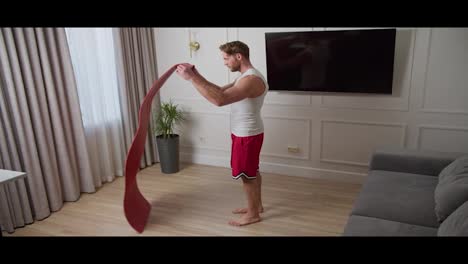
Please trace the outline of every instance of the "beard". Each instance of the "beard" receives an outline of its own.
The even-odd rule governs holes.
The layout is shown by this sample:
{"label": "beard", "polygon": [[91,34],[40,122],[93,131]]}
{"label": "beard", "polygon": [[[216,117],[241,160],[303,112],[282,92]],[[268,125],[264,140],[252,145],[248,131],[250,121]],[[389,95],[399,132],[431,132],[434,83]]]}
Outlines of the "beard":
{"label": "beard", "polygon": [[240,64],[236,65],[235,65],[230,68],[231,72],[236,72],[240,70]]}

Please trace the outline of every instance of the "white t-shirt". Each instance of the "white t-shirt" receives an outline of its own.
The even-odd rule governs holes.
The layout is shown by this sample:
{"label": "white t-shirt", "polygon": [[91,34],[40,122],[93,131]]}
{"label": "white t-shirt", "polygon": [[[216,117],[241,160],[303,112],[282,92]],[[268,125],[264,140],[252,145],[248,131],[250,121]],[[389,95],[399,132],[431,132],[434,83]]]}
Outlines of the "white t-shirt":
{"label": "white t-shirt", "polygon": [[258,96],[254,98],[246,98],[240,101],[231,104],[231,132],[236,136],[242,137],[249,136],[257,135],[263,133],[264,131],[263,121],[261,117],[261,108],[262,108],[265,96],[269,88],[267,81],[259,71],[253,68],[246,71],[242,74],[236,79],[236,84],[241,79],[245,77],[250,75],[254,75],[260,77],[263,81],[265,85],[265,90],[262,95]]}

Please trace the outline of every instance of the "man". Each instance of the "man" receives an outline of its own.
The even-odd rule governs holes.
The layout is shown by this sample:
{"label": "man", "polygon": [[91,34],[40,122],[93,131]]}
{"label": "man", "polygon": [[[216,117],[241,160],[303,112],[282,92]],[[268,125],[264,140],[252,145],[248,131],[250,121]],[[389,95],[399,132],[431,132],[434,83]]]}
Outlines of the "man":
{"label": "man", "polygon": [[264,128],[261,116],[261,110],[268,87],[267,82],[260,72],[253,67],[249,59],[249,48],[245,43],[238,41],[232,41],[219,46],[224,60],[224,64],[233,72],[239,71],[241,74],[233,83],[220,87],[208,81],[193,67],[186,64],[178,66],[176,72],[183,78],[191,82],[201,95],[216,106],[223,106],[231,104],[231,137],[232,141],[231,158],[232,177],[235,179],[242,178],[244,190],[247,196],[247,208],[237,208],[232,213],[242,214],[241,218],[228,223],[235,226],[243,226],[261,221],[260,215],[263,211],[261,196],[261,176],[258,171],[260,151],[263,143]]}

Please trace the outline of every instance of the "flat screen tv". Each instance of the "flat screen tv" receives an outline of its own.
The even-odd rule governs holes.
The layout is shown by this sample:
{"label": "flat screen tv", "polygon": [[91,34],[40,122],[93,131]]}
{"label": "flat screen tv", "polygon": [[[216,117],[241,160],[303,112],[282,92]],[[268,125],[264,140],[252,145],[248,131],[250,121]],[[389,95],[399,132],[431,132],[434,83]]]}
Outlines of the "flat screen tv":
{"label": "flat screen tv", "polygon": [[365,29],[360,30],[313,31],[295,32],[285,32],[265,33],[267,72],[268,83],[271,91],[296,91],[319,92],[392,94],[396,29]]}

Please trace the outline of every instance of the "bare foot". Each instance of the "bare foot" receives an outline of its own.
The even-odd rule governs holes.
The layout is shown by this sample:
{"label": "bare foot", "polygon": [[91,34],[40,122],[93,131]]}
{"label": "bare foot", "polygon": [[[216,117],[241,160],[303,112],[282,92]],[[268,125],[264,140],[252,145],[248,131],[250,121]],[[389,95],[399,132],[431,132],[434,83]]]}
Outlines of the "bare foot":
{"label": "bare foot", "polygon": [[255,223],[261,221],[260,215],[254,216],[243,215],[238,221],[233,220],[229,221],[229,224],[235,226],[242,226]]}
{"label": "bare foot", "polygon": [[[247,213],[247,208],[238,208],[234,210],[231,212],[234,214],[242,214]],[[264,209],[262,205],[259,209],[259,213],[263,213],[264,211]]]}

